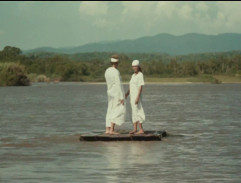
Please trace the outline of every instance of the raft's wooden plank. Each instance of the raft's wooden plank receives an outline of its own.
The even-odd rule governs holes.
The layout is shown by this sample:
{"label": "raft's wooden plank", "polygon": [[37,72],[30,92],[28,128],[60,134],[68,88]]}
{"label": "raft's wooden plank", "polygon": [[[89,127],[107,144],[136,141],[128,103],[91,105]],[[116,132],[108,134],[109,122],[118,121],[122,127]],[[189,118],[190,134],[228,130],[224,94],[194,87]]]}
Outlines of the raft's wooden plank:
{"label": "raft's wooden plank", "polygon": [[126,132],[121,131],[120,134],[111,135],[105,134],[85,134],[80,136],[80,140],[83,141],[159,141],[164,137],[167,135],[166,131],[146,131],[145,134],[129,134]]}
{"label": "raft's wooden plank", "polygon": [[162,137],[161,135],[147,134],[143,134],[145,135],[133,135],[131,136],[132,140],[137,141],[160,141]]}
{"label": "raft's wooden plank", "polygon": [[131,136],[126,134],[127,135],[120,134],[118,135],[102,135],[96,136],[96,139],[98,139],[98,141],[129,141],[131,140]]}

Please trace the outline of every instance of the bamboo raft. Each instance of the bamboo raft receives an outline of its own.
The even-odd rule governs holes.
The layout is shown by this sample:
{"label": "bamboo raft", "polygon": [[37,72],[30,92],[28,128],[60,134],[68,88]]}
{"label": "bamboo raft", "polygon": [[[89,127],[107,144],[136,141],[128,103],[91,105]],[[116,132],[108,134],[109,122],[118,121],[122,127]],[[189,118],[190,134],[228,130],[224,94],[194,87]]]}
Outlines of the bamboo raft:
{"label": "bamboo raft", "polygon": [[99,132],[93,132],[88,134],[84,134],[80,135],[80,141],[161,141],[163,137],[165,137],[167,136],[167,132],[165,131],[145,131],[145,133],[143,134],[130,134],[126,131],[122,131],[118,134],[112,135]]}

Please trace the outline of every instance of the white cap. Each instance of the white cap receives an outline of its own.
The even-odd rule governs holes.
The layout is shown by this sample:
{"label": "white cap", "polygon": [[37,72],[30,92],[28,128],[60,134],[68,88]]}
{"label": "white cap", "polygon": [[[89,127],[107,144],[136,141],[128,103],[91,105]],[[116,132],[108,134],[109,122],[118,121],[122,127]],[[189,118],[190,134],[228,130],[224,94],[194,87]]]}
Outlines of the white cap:
{"label": "white cap", "polygon": [[119,60],[115,58],[111,58],[111,62],[114,63],[118,62]]}
{"label": "white cap", "polygon": [[133,60],[132,65],[133,66],[139,66],[139,60]]}

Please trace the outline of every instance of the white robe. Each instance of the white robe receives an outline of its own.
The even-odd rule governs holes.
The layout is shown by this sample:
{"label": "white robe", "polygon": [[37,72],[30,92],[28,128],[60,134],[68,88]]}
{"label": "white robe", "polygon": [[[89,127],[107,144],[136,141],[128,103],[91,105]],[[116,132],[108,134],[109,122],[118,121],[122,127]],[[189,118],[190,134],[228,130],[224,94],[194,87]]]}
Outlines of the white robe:
{"label": "white robe", "polygon": [[140,86],[144,86],[144,80],[142,72],[138,72],[138,74],[136,74],[134,73],[131,78],[129,85],[130,93],[130,100],[132,111],[132,122],[134,123],[138,121],[141,123],[143,123],[145,120],[145,114],[142,105],[142,96],[140,96],[140,100],[139,100],[138,104],[135,104],[135,101],[138,95],[139,88]]}
{"label": "white robe", "polygon": [[111,123],[114,123],[118,125],[122,125],[125,121],[126,107],[120,103],[121,102],[119,101],[124,99],[124,91],[123,87],[121,83],[121,79],[119,71],[115,68],[113,67],[109,67],[105,72],[105,78],[107,85],[108,106],[106,117],[106,127],[111,127]]}

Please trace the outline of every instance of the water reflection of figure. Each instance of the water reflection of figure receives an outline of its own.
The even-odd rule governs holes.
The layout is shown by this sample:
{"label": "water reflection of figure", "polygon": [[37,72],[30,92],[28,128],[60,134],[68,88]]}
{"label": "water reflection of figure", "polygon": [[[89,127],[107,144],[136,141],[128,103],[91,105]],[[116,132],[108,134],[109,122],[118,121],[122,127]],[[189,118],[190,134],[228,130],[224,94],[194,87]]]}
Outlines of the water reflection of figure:
{"label": "water reflection of figure", "polygon": [[[151,152],[152,146],[155,144],[152,142],[124,142],[126,143],[120,142],[105,142],[104,144],[103,142],[104,148],[105,149],[103,153],[106,159],[106,171],[105,175],[107,182],[113,183],[118,182],[120,182],[121,178],[120,176],[128,175],[131,173],[128,171],[135,171],[139,168],[145,166],[143,165],[148,164],[153,161],[152,160],[150,150]],[[130,182],[132,178],[133,180],[133,176],[130,176]]]}

